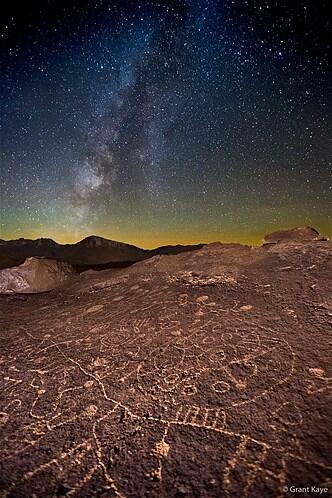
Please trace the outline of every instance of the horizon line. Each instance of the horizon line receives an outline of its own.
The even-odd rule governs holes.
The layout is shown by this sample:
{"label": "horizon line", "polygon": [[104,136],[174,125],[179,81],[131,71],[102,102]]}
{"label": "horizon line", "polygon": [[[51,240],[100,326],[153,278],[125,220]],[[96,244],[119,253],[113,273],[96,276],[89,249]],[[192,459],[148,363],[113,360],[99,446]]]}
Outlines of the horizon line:
{"label": "horizon line", "polygon": [[49,240],[60,246],[72,246],[84,241],[85,240],[91,238],[97,238],[116,243],[132,246],[142,250],[152,250],[167,246],[187,246],[206,245],[215,243],[228,244],[235,244],[246,245],[256,247],[263,244],[264,239],[266,236],[276,232],[296,230],[297,229],[313,229],[321,236],[330,241],[329,237],[314,227],[309,225],[297,225],[295,226],[278,228],[278,229],[270,231],[260,238],[260,243],[245,242],[241,242],[234,240],[223,241],[222,239],[217,239],[207,242],[206,241],[181,243],[180,242],[164,243],[147,248],[142,247],[131,242],[124,242],[120,240],[117,240],[100,235],[91,234],[79,239],[74,242],[59,242],[51,237],[44,236],[33,238],[21,236],[17,238],[4,239],[0,237],[0,241],[7,243],[23,240],[34,242],[41,240]]}

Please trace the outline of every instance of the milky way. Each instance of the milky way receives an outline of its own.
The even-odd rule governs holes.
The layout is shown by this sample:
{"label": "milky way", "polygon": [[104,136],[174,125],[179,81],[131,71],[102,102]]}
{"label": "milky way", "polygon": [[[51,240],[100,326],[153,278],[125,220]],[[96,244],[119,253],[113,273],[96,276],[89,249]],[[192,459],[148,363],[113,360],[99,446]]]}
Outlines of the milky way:
{"label": "milky way", "polygon": [[1,77],[1,95],[3,104],[2,135],[0,238],[49,236],[59,241],[74,241],[91,233],[148,247],[164,243],[228,240],[254,242],[270,230],[297,225],[312,225],[331,236],[331,170],[329,138],[331,119],[329,92],[327,2],[282,2],[195,0],[128,2],[50,1],[24,7],[12,1],[1,29],[4,66]]}

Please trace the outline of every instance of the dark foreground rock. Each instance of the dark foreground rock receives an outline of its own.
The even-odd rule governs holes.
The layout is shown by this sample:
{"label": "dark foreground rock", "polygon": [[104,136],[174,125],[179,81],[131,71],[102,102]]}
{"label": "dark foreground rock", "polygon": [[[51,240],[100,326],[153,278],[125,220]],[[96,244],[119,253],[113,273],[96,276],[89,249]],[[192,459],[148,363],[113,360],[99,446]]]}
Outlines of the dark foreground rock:
{"label": "dark foreground rock", "polygon": [[57,287],[63,284],[73,277],[75,273],[74,269],[67,263],[48,259],[31,257],[26,259],[24,263],[18,266],[0,270],[0,294],[25,293],[35,293],[48,291]]}
{"label": "dark foreground rock", "polygon": [[291,486],[309,489],[298,496],[318,496],[310,486],[330,489],[319,496],[330,496],[332,475],[331,442],[332,335],[330,325],[332,314],[331,242],[315,240],[259,248],[214,244],[194,252],[173,256],[159,256],[126,269],[84,275],[64,290],[37,295],[0,297],[0,461],[0,495],[9,498],[73,496],[82,497],[178,497],[198,498],[231,497],[292,497]]}

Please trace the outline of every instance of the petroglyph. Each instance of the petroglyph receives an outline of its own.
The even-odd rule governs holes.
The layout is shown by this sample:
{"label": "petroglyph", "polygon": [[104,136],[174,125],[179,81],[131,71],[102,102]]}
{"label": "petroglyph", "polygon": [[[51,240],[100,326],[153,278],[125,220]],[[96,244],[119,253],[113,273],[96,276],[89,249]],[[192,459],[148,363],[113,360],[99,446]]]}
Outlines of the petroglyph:
{"label": "petroglyph", "polygon": [[103,305],[96,305],[91,307],[86,310],[86,314],[99,312],[100,311],[103,309]]}

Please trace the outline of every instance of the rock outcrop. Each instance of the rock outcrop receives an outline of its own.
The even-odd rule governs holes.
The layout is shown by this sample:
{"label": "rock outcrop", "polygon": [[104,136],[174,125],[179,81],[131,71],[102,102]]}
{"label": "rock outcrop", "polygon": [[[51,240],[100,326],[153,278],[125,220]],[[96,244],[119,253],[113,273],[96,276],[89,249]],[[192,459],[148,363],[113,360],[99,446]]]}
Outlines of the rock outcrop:
{"label": "rock outcrop", "polygon": [[298,243],[305,242],[305,243],[313,241],[321,241],[326,239],[321,236],[317,230],[311,227],[297,227],[292,229],[286,230],[277,231],[272,233],[265,236],[262,243],[262,245],[294,242]]}
{"label": "rock outcrop", "polygon": [[60,286],[74,276],[75,272],[73,268],[68,263],[47,259],[30,257],[21,265],[5,269],[0,271],[0,293],[4,294],[21,293],[35,293],[48,291]]}
{"label": "rock outcrop", "polygon": [[83,273],[71,283],[49,293],[0,296],[0,496],[47,498],[63,496],[149,498],[235,498],[290,497],[286,490],[296,485],[317,486],[328,491],[310,495],[329,496],[327,485],[331,482],[332,412],[331,399],[332,377],[330,320],[332,313],[332,243],[328,241],[304,241],[293,241],[260,247],[241,246],[236,244],[210,244],[199,250],[176,255],[154,257],[125,268]]}

